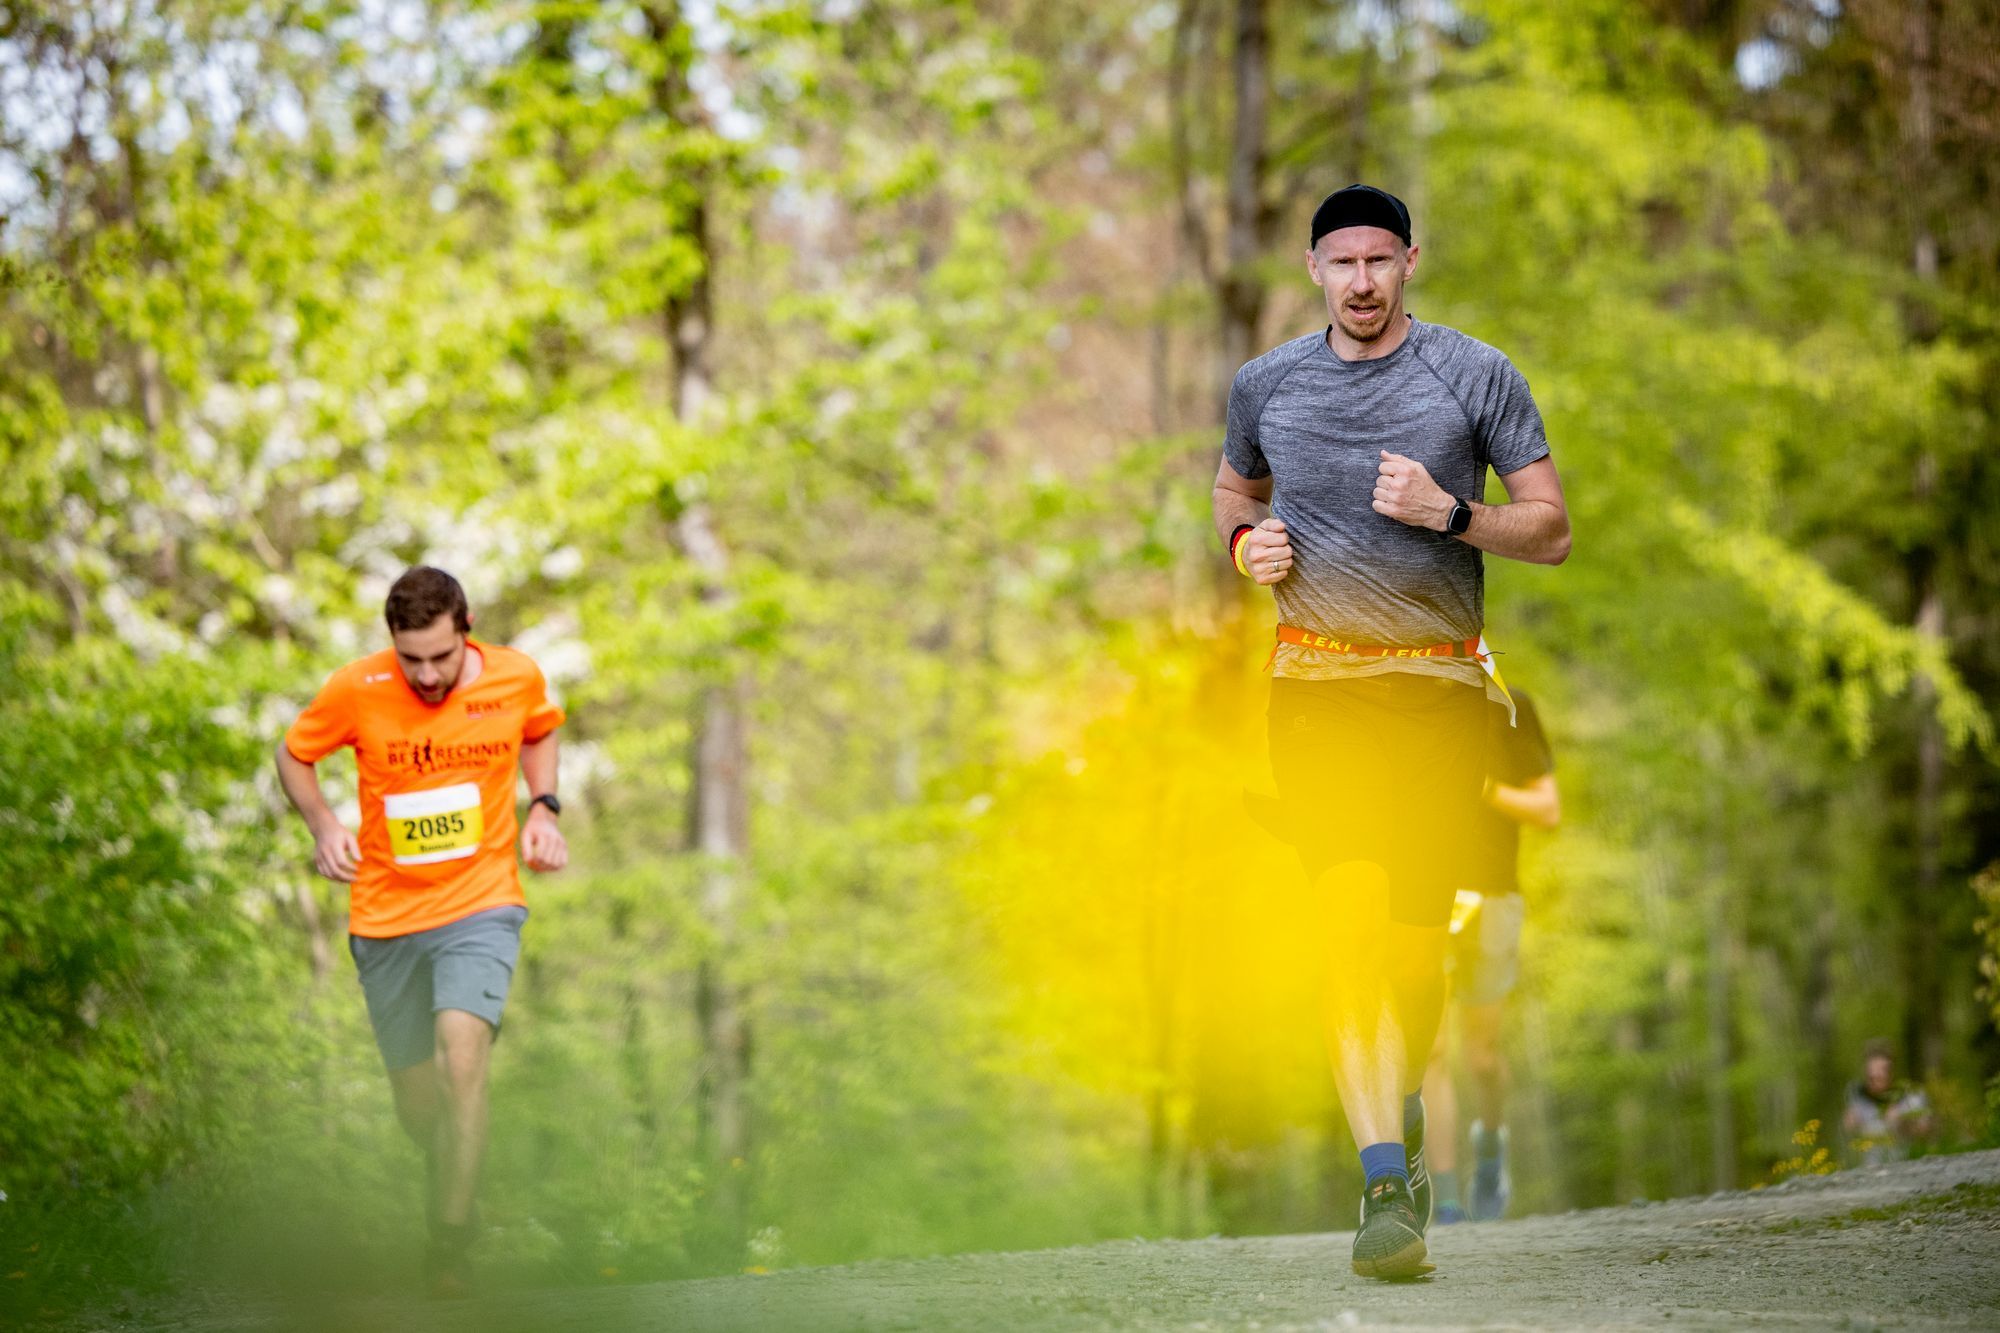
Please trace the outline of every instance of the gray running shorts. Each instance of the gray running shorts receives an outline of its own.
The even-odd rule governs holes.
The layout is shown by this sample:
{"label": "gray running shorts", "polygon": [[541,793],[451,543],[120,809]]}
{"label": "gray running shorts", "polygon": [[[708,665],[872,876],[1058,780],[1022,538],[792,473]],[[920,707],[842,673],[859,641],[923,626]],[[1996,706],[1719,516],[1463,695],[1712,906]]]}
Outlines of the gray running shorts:
{"label": "gray running shorts", "polygon": [[1447,964],[1453,998],[1463,1004],[1482,1005],[1496,1002],[1510,995],[1518,980],[1521,936],[1524,920],[1524,901],[1520,893],[1482,894],[1476,909],[1451,933]]}
{"label": "gray running shorts", "polygon": [[528,914],[525,906],[512,905],[488,909],[437,927],[404,936],[377,938],[350,935],[350,952],[355,959],[371,1022],[386,1068],[393,1071],[430,1061],[435,1049],[435,1012],[448,1008],[478,1015],[498,1031],[519,951],[521,930]]}

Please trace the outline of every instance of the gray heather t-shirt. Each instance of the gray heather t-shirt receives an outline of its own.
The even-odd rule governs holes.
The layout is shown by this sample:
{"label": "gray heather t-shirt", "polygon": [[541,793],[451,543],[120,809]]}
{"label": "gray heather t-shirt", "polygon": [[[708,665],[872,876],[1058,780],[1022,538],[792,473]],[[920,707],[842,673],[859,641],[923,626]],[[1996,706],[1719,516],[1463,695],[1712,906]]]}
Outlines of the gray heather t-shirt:
{"label": "gray heather t-shirt", "polygon": [[[1382,449],[1416,459],[1450,495],[1479,498],[1487,466],[1504,476],[1549,455],[1544,426],[1524,378],[1501,352],[1458,331],[1412,319],[1404,343],[1379,360],[1343,361],[1327,346],[1324,329],[1288,342],[1241,367],[1229,395],[1225,456],[1233,470],[1247,478],[1274,477],[1273,514],[1285,523],[1294,553],[1293,569],[1273,587],[1281,622],[1357,643],[1418,646],[1476,638],[1483,629],[1483,564],[1480,550],[1443,533],[1402,523],[1372,509]],[[1273,673],[1296,679],[1335,679],[1407,670],[1485,684],[1484,671],[1472,659],[1355,659],[1281,642]]]}

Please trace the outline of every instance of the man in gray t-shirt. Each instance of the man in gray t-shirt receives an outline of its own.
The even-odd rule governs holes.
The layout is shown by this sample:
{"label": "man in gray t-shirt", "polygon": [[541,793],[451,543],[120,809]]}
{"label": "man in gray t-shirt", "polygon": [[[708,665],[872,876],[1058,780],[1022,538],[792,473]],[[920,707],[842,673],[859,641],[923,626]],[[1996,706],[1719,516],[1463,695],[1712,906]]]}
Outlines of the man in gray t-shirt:
{"label": "man in gray t-shirt", "polygon": [[[1280,619],[1270,711],[1272,765],[1291,840],[1333,909],[1325,1016],[1334,1076],[1367,1180],[1352,1264],[1363,1276],[1402,1277],[1424,1272],[1430,1189],[1423,1167],[1421,1079],[1444,1006],[1444,955],[1456,874],[1468,855],[1483,777],[1487,700],[1507,701],[1485,666],[1482,553],[1557,565],[1570,551],[1569,521],[1540,416],[1521,374],[1495,348],[1405,313],[1402,290],[1418,264],[1407,209],[1391,194],[1359,184],[1329,195],[1314,214],[1306,269],[1325,299],[1330,324],[1251,361],[1235,377],[1214,497],[1215,522],[1240,573],[1275,590]],[[1486,468],[1499,473],[1511,503],[1480,504]]]}

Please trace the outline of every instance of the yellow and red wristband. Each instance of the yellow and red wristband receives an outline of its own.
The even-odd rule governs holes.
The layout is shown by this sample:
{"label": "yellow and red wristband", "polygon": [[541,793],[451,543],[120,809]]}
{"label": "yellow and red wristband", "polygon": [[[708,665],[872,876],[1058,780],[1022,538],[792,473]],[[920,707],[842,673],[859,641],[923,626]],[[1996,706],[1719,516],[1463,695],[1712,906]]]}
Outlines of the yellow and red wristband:
{"label": "yellow and red wristband", "polygon": [[1255,525],[1245,524],[1238,526],[1232,534],[1229,545],[1232,562],[1239,573],[1247,577],[1253,577],[1243,558],[1242,549],[1248,534],[1255,530]]}

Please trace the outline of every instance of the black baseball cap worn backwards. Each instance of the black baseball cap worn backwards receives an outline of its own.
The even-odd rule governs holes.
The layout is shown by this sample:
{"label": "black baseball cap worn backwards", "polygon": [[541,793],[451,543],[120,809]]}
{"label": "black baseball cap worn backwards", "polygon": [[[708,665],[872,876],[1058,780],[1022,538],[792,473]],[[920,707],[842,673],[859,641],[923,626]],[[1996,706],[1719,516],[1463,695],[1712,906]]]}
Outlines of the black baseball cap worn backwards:
{"label": "black baseball cap worn backwards", "polygon": [[1312,219],[1309,247],[1314,247],[1322,236],[1330,232],[1352,226],[1378,227],[1394,234],[1406,245],[1410,244],[1412,233],[1409,211],[1403,202],[1395,196],[1375,187],[1356,183],[1330,194],[1321,202]]}

